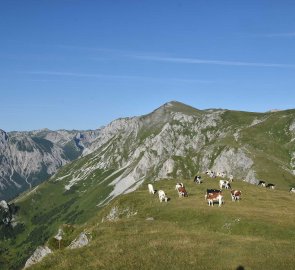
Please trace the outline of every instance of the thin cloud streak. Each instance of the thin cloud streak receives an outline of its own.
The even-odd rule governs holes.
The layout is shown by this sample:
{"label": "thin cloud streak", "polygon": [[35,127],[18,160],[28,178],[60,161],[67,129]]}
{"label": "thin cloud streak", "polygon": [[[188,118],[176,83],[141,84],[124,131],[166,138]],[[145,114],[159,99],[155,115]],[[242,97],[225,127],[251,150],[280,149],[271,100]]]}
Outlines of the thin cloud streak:
{"label": "thin cloud streak", "polygon": [[38,75],[59,76],[64,77],[91,78],[99,78],[120,79],[124,79],[143,80],[147,80],[163,82],[173,81],[173,82],[194,83],[213,83],[213,81],[207,80],[190,79],[182,78],[160,78],[141,76],[119,75],[98,74],[80,73],[67,72],[51,71],[30,71],[26,72],[22,72],[26,74]]}
{"label": "thin cloud streak", "polygon": [[203,59],[191,58],[170,57],[166,57],[148,56],[139,55],[134,55],[134,58],[150,61],[165,62],[175,63],[188,64],[203,64],[212,65],[233,66],[239,66],[260,67],[264,67],[285,68],[294,68],[295,66],[295,65],[289,64],[280,64],[270,63],[248,62],[232,61],[214,60]]}
{"label": "thin cloud streak", "polygon": [[[118,56],[128,58],[161,62],[165,62],[189,64],[204,64],[211,65],[234,66],[240,66],[257,67],[280,68],[294,68],[295,64],[266,63],[256,62],[229,61],[225,60],[218,60],[204,59],[194,58],[172,57],[162,56],[159,54],[152,53],[150,54],[135,52],[106,48],[76,46],[68,45],[55,45],[58,47],[66,49],[73,49],[93,51],[110,53],[111,54],[115,54]],[[289,33],[275,33],[266,35],[264,36],[271,37],[295,37],[295,32],[291,32]],[[101,59],[91,58],[93,60],[103,60]],[[89,77],[94,77],[92,73]]]}
{"label": "thin cloud streak", "polygon": [[94,74],[76,73],[68,72],[50,71],[30,71],[26,72],[22,72],[26,74],[41,75],[58,76],[62,76],[79,77],[90,77],[99,78],[104,77],[100,74]]}
{"label": "thin cloud streak", "polygon": [[263,35],[266,37],[271,37],[269,38],[276,37],[288,37],[286,38],[291,37],[295,37],[295,32],[288,32],[286,33],[273,33]]}

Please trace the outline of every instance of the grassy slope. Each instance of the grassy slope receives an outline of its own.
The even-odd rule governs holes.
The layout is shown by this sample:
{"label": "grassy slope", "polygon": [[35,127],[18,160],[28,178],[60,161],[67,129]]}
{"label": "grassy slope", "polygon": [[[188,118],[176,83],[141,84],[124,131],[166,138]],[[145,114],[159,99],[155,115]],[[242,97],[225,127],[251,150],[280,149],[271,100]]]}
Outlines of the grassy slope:
{"label": "grassy slope", "polygon": [[277,187],[286,188],[291,187],[294,182],[294,177],[291,172],[293,168],[290,166],[291,154],[295,149],[295,144],[292,140],[292,135],[288,129],[289,125],[294,121],[294,110],[287,111],[269,114],[264,114],[267,118],[264,122],[245,129],[241,132],[241,145],[246,145],[251,154],[251,156],[255,163],[255,167],[258,177],[268,182],[273,182],[279,186]]}
{"label": "grassy slope", "polygon": [[18,269],[34,251],[37,245],[42,245],[51,236],[57,233],[58,228],[62,223],[75,224],[80,224],[86,221],[96,213],[99,209],[96,205],[107,197],[113,188],[107,185],[116,177],[116,173],[105,182],[105,178],[111,174],[113,170],[104,171],[97,169],[92,172],[86,180],[81,182],[74,186],[67,192],[64,187],[65,181],[52,181],[57,177],[63,175],[67,175],[72,166],[81,166],[81,164],[88,161],[89,157],[77,160],[71,165],[65,165],[53,179],[42,184],[34,191],[25,193],[14,203],[20,207],[18,214],[18,222],[25,224],[24,231],[17,234],[16,237],[6,241],[0,242],[0,269]]}
{"label": "grassy slope", "polygon": [[[86,225],[76,227],[76,234],[84,229],[92,233],[92,240],[89,246],[74,250],[60,250],[49,256],[41,263],[31,269],[175,269],[235,269],[240,265],[248,269],[294,269],[295,241],[295,212],[293,211],[295,196],[287,191],[265,189],[242,182],[234,182],[233,186],[243,191],[243,199],[239,202],[231,202],[229,192],[224,190],[225,203],[221,208],[208,206],[204,199],[204,192],[206,188],[218,188],[217,179],[206,179],[202,185],[196,185],[190,180],[181,180],[185,183],[190,196],[186,198],[178,198],[177,193],[174,189],[176,180],[163,180],[154,184],[155,188],[165,190],[171,199],[168,203],[160,203],[156,195],[148,194],[146,184],[136,192],[119,197],[100,212]],[[106,216],[115,205],[121,210],[128,208],[138,214],[127,218],[126,213],[116,222],[101,222],[102,218]],[[146,220],[147,217],[154,217],[153,221]]]}

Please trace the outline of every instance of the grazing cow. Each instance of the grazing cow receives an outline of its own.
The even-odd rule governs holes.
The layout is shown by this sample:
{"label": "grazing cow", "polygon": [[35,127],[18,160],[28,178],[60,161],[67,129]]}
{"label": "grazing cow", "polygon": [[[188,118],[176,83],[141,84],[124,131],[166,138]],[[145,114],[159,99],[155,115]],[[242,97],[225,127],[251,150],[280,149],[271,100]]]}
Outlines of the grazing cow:
{"label": "grazing cow", "polygon": [[222,193],[222,190],[216,189],[207,189],[207,194],[214,193]]}
{"label": "grazing cow", "polygon": [[267,184],[266,188],[273,189],[275,189],[275,185],[270,183],[268,184]]}
{"label": "grazing cow", "polygon": [[150,194],[155,194],[156,192],[154,189],[152,184],[148,184],[148,189]]}
{"label": "grazing cow", "polygon": [[215,174],[219,177],[223,177],[222,178],[226,177],[226,174],[223,172],[218,172]]}
{"label": "grazing cow", "polygon": [[212,178],[215,178],[216,176],[215,172],[214,172],[210,170],[206,170],[208,171],[204,172]]}
{"label": "grazing cow", "polygon": [[184,187],[184,184],[182,183],[177,183],[175,187],[175,190],[177,190],[181,187],[185,188]]}
{"label": "grazing cow", "polygon": [[194,182],[197,184],[201,184],[202,180],[201,182],[201,176],[197,176],[194,178]]}
{"label": "grazing cow", "polygon": [[265,181],[259,181],[258,185],[263,186],[261,187],[266,187],[266,185]]}
{"label": "grazing cow", "polygon": [[207,195],[206,193],[205,198],[207,201],[209,206],[212,205],[213,207],[214,203],[214,202],[218,202],[220,208],[221,206],[221,205],[224,201],[223,202],[223,197],[221,193],[221,190],[209,189],[207,189]]}
{"label": "grazing cow", "polygon": [[205,195],[205,201],[209,195],[213,195],[213,194],[217,193],[221,194],[222,192],[222,190],[216,189],[207,189],[207,191]]}
{"label": "grazing cow", "polygon": [[185,188],[183,187],[179,187],[178,190],[179,197],[188,197],[188,194]]}
{"label": "grazing cow", "polygon": [[219,184],[220,189],[225,188],[226,189],[230,189],[231,187],[230,183],[228,182],[230,181],[225,180],[221,180],[220,179]]}
{"label": "grazing cow", "polygon": [[233,175],[230,175],[229,178],[229,182],[233,182]]}
{"label": "grazing cow", "polygon": [[231,190],[231,193],[232,201],[235,201],[240,200],[241,196],[241,191],[237,190]]}
{"label": "grazing cow", "polygon": [[168,200],[168,198],[163,190],[159,190],[158,193],[160,202],[164,201],[167,202]]}
{"label": "grazing cow", "polygon": [[291,188],[290,188],[289,192],[294,193],[295,193],[295,188],[293,187]]}

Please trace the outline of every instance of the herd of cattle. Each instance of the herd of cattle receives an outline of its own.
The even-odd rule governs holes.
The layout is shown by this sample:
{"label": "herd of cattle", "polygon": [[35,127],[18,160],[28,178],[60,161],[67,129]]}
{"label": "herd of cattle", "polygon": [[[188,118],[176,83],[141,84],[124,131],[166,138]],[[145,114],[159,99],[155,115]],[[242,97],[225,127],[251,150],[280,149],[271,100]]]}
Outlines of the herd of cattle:
{"label": "herd of cattle", "polygon": [[[219,189],[207,189],[205,196],[205,200],[206,200],[209,206],[213,206],[216,202],[220,208],[224,202],[224,197],[222,193],[222,189],[230,189],[230,193],[231,195],[232,201],[240,201],[242,193],[240,190],[232,189],[231,184],[233,181],[233,175],[229,175],[229,180],[219,180]],[[159,198],[160,202],[168,202],[169,199],[166,194],[163,190],[158,190],[160,191],[155,190],[152,184],[148,184],[149,193],[153,194],[158,193]],[[188,197],[188,192],[187,192],[183,183],[176,183],[175,189],[178,193],[179,197]],[[221,177],[225,177],[225,173],[219,173],[215,174],[215,173],[211,171],[207,171],[206,174],[213,178],[217,176]],[[272,189],[276,188],[274,184],[266,184],[263,180],[258,183],[259,186],[266,187]],[[193,181],[197,184],[202,184],[201,176],[196,176]],[[295,189],[294,187],[290,189],[290,193],[295,193]]]}
{"label": "herd of cattle", "polygon": [[[205,200],[207,200],[208,204],[209,205],[213,206],[216,201],[220,207],[224,202],[224,198],[222,194],[222,190],[223,188],[228,189],[232,189],[230,191],[232,199],[232,201],[236,201],[240,200],[242,192],[239,190],[233,190],[231,187],[230,181],[232,181],[232,179],[230,180],[221,180],[219,181],[219,185],[220,189],[207,189],[207,191],[205,195]],[[161,203],[163,201],[168,202],[169,199],[166,194],[163,190],[156,191],[153,186],[152,184],[148,184],[148,187],[149,193],[154,194],[157,192]],[[183,183],[177,183],[175,187],[175,189],[178,193],[179,197],[188,197],[188,192],[187,192]],[[202,182],[201,178],[200,176],[196,176],[194,180],[197,184],[201,184]]]}

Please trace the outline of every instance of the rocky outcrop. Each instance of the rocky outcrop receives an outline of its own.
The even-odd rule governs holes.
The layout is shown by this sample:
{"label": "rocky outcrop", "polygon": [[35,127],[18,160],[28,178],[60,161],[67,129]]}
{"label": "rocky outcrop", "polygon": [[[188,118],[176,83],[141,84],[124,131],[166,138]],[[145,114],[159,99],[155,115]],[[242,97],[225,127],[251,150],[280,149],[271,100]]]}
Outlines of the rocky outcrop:
{"label": "rocky outcrop", "polygon": [[19,209],[20,208],[13,203],[10,204],[5,201],[6,200],[1,200],[0,203],[0,229],[2,225],[3,226],[4,226],[12,228],[16,226],[17,224],[16,219],[16,215]]}
{"label": "rocky outcrop", "polygon": [[89,240],[90,241],[85,232],[82,232],[75,240],[71,242],[71,244],[67,247],[70,249],[74,249],[83,247],[89,244]]}
{"label": "rocky outcrop", "polygon": [[[234,175],[238,179],[246,179],[248,174],[248,177],[250,177],[249,172],[254,163],[246,154],[242,149],[237,149],[229,148],[231,149],[226,149],[221,152],[214,161],[214,163],[212,167],[212,170],[218,172],[225,172],[227,176],[228,175]],[[247,179],[252,181],[250,182],[255,182],[255,178],[253,179]]]}
{"label": "rocky outcrop", "polygon": [[43,258],[49,254],[52,253],[51,249],[50,249],[46,246],[39,246],[35,251],[31,257],[26,261],[24,269],[25,269],[41,261],[42,261]]}

